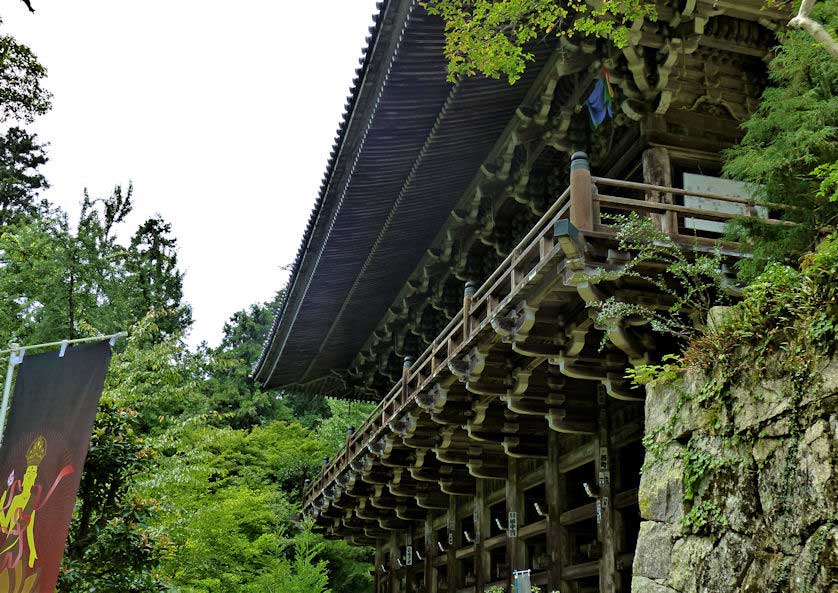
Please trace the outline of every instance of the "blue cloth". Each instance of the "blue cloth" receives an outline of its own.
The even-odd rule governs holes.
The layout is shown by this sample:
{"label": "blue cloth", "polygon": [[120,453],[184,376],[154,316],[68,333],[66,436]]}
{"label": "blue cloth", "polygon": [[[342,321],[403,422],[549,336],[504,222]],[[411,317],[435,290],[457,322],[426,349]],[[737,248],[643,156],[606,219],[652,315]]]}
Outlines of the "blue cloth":
{"label": "blue cloth", "polygon": [[613,118],[613,113],[611,100],[607,93],[605,81],[601,78],[596,81],[594,89],[587,101],[592,124],[595,129],[597,128],[605,121],[606,117]]}

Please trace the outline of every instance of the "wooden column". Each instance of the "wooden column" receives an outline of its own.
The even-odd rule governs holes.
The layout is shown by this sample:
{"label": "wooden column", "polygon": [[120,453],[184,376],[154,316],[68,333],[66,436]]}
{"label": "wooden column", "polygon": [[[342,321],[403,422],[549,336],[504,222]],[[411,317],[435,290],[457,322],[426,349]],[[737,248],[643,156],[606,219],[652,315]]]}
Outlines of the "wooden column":
{"label": "wooden column", "polygon": [[617,568],[617,545],[618,539],[616,531],[615,511],[613,505],[613,492],[611,472],[612,460],[610,437],[610,428],[609,399],[604,387],[600,385],[597,390],[598,408],[598,428],[596,438],[596,450],[595,467],[598,484],[597,513],[598,533],[601,546],[600,575],[600,593],[620,593],[620,578]]}
{"label": "wooden column", "polygon": [[519,477],[518,459],[510,457],[507,461],[508,465],[508,477],[505,490],[507,514],[506,522],[507,532],[507,560],[510,568],[508,577],[509,591],[512,591],[514,570],[526,570],[525,562],[526,550],[524,542],[517,535],[518,529],[524,521],[524,499],[519,482]]}
{"label": "wooden column", "polygon": [[389,567],[389,593],[399,593],[400,589],[400,579],[399,574],[400,570],[397,560],[399,557],[398,532],[392,531],[389,541],[390,558]]}
{"label": "wooden column", "polygon": [[[644,183],[672,188],[672,166],[669,151],[662,147],[653,147],[644,151],[642,159],[643,167]],[[651,215],[658,228],[669,234],[677,233],[678,229],[677,216],[673,211]],[[673,194],[654,191],[649,191],[646,195],[646,201],[670,204],[674,203]]]}
{"label": "wooden column", "polygon": [[548,591],[554,591],[571,592],[571,588],[569,582],[563,579],[563,568],[571,564],[571,551],[569,538],[566,529],[561,525],[560,516],[566,509],[567,491],[565,477],[560,471],[560,433],[550,430],[548,437],[548,457],[546,465],[545,483],[547,510],[548,514],[547,523],[547,542],[550,560],[548,571]]}
{"label": "wooden column", "polygon": [[382,571],[382,566],[384,562],[384,549],[385,543],[382,538],[377,538],[376,543],[374,567],[374,589],[375,593],[384,593],[384,574]]}
{"label": "wooden column", "polygon": [[486,480],[479,477],[476,481],[476,495],[474,501],[475,549],[475,569],[476,585],[475,592],[482,593],[485,587],[491,580],[491,565],[489,553],[486,549],[484,543],[490,532],[490,514],[487,503],[488,494]]}
{"label": "wooden column", "polygon": [[437,549],[436,535],[433,524],[435,519],[432,514],[428,513],[424,525],[424,548],[423,552],[424,560],[424,571],[425,593],[438,593],[437,578],[437,574],[434,568],[434,561],[436,557]]}
{"label": "wooden column", "polygon": [[460,548],[462,539],[460,523],[458,513],[457,497],[453,495],[449,495],[449,507],[447,519],[448,532],[447,545],[448,593],[455,593],[460,587],[460,575],[459,564],[456,558],[456,551]]}
{"label": "wooden column", "polygon": [[570,189],[570,221],[579,231],[588,231],[593,230],[593,219],[592,184],[590,166],[587,154],[583,152],[575,152],[571,158]]}
{"label": "wooden column", "polygon": [[405,575],[405,593],[413,593],[416,589],[415,584],[416,574],[419,570],[414,547],[414,525],[412,522],[404,536],[405,549],[410,546],[410,554],[409,563],[406,552],[404,561],[405,567],[404,571]]}

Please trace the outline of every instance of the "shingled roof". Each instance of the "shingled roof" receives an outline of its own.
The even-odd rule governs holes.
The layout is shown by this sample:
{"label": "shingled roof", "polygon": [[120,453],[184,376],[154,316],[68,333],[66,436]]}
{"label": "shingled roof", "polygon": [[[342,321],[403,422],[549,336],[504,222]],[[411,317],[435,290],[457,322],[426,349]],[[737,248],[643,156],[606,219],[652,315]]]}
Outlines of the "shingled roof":
{"label": "shingled roof", "polygon": [[329,376],[331,371],[345,369],[374,329],[430,245],[524,97],[541,65],[530,68],[522,81],[512,87],[507,82],[475,77],[454,85],[447,80],[442,21],[427,14],[416,0],[392,0],[380,3],[342,119],[320,191],[293,266],[289,286],[254,372],[254,379],[265,388],[305,385]]}

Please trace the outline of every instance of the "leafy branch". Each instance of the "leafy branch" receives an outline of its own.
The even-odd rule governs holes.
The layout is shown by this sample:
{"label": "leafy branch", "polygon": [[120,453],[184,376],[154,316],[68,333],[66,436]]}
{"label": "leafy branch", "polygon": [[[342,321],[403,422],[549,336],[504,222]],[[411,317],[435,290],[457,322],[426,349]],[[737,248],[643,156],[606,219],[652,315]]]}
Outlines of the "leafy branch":
{"label": "leafy branch", "polygon": [[635,325],[649,324],[654,331],[672,336],[686,343],[698,336],[701,332],[710,309],[728,301],[726,294],[728,283],[723,271],[721,252],[717,249],[710,254],[695,254],[686,250],[653,224],[652,220],[634,213],[609,217],[618,231],[619,249],[632,253],[631,260],[618,270],[601,270],[591,278],[593,282],[614,281],[624,278],[633,278],[649,284],[669,299],[670,304],[664,307],[622,302],[613,296],[593,305],[598,311],[596,322],[599,327],[611,327],[624,323]]}

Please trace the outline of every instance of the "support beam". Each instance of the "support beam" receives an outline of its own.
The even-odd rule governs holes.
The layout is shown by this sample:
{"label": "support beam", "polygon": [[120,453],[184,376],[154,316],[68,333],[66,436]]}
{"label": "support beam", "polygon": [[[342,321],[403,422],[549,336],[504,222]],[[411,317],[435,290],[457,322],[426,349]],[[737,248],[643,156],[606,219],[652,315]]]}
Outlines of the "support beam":
{"label": "support beam", "polygon": [[434,562],[437,552],[437,547],[436,534],[433,526],[434,518],[432,514],[428,513],[424,523],[424,543],[423,558],[425,593],[438,593],[437,573],[434,567]]}
{"label": "support beam", "polygon": [[447,589],[448,593],[454,593],[460,588],[460,575],[459,564],[456,557],[456,552],[461,545],[462,538],[461,531],[461,526],[458,514],[458,499],[455,495],[450,495],[447,522],[448,533],[447,546],[447,568],[448,572]]}
{"label": "support beam", "polygon": [[610,429],[609,398],[604,387],[600,385],[597,390],[598,412],[598,429],[596,438],[598,454],[595,460],[595,467],[598,483],[597,514],[598,532],[602,553],[600,561],[600,593],[620,593],[621,589],[620,576],[617,569],[617,551],[615,511],[613,503],[613,489],[611,473],[613,460],[610,439]]}
{"label": "support beam", "polygon": [[377,538],[376,543],[374,567],[374,589],[375,593],[384,593],[384,585],[386,577],[382,570],[384,563],[384,549],[385,543],[382,538]]}
{"label": "support beam", "polygon": [[486,585],[491,582],[491,565],[489,552],[484,545],[490,533],[490,515],[488,504],[487,479],[476,479],[476,493],[474,504],[475,543],[475,554],[474,558],[476,585],[475,591],[482,593]]}
{"label": "support beam", "polygon": [[397,531],[392,531],[389,541],[390,559],[388,570],[389,570],[389,589],[388,593],[400,593],[400,588],[399,567],[398,563],[399,553],[399,539]]}
{"label": "support beam", "polygon": [[518,459],[510,457],[508,461],[508,477],[505,488],[507,515],[506,521],[507,535],[507,561],[509,565],[508,590],[512,592],[513,582],[513,574],[515,570],[523,570],[527,568],[525,555],[526,549],[524,542],[518,536],[518,527],[524,519],[524,498],[520,486],[519,463]]}
{"label": "support beam", "polygon": [[567,530],[561,524],[561,515],[566,509],[567,490],[564,476],[561,472],[560,465],[561,457],[560,440],[561,434],[551,430],[548,435],[548,458],[546,466],[545,483],[548,515],[547,524],[547,542],[550,560],[548,571],[548,591],[571,591],[570,583],[564,579],[564,567],[571,565],[571,548]]}

